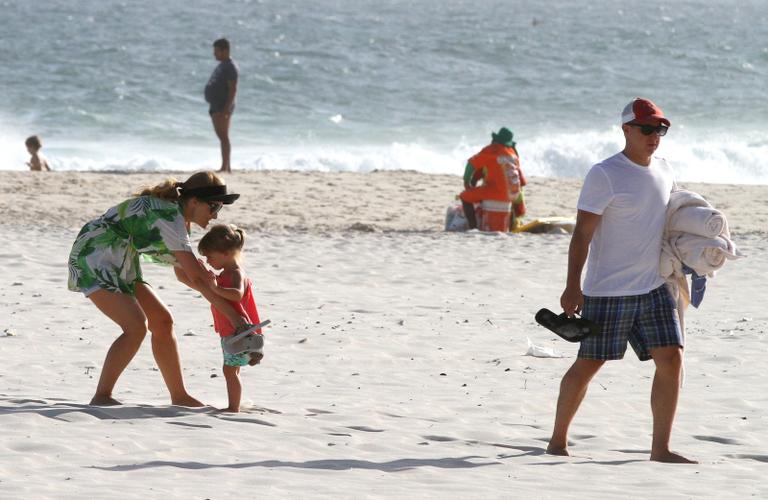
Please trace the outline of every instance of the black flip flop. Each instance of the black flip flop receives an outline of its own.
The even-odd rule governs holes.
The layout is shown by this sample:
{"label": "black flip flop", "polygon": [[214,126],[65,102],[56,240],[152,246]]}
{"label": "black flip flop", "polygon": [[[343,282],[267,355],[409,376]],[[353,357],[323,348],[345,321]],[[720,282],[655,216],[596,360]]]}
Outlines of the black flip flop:
{"label": "black flip flop", "polygon": [[579,342],[590,335],[599,334],[601,330],[599,325],[587,319],[574,317],[569,319],[565,313],[558,315],[546,308],[542,308],[536,313],[535,318],[536,322],[553,332],[565,340],[571,342]]}

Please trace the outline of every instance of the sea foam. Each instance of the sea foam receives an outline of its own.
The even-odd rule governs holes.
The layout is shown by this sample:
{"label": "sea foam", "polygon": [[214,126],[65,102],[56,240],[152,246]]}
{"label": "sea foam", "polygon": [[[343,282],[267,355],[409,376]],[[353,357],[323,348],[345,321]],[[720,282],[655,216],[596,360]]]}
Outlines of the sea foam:
{"label": "sea foam", "polygon": [[[421,142],[396,142],[380,145],[309,144],[301,146],[251,146],[233,147],[233,165],[236,170],[281,170],[343,172],[368,172],[380,170],[410,170],[432,174],[462,174],[467,160],[484,146],[460,140],[454,145],[438,145]],[[91,171],[189,171],[218,168],[221,159],[213,137],[209,146],[180,145],[170,146],[124,143],[100,144],[81,142],[66,144],[44,140],[44,152],[55,170]],[[768,184],[768,168],[764,161],[768,154],[768,141],[743,137],[726,137],[719,141],[699,140],[685,134],[673,138],[670,133],[662,142],[657,155],[668,159],[679,181],[744,184]],[[616,129],[610,131],[554,134],[526,139],[522,138],[518,144],[522,168],[527,176],[582,178],[593,164],[621,150],[623,145],[621,133]],[[0,134],[0,170],[25,170],[28,158],[21,135]]]}

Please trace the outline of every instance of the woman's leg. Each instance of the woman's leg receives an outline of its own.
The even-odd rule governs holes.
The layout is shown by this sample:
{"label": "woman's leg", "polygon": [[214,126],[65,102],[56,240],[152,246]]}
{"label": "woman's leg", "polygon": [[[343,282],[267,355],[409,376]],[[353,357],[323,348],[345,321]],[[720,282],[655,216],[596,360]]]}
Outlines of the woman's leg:
{"label": "woman's leg", "polygon": [[151,287],[139,281],[136,285],[136,298],[147,317],[149,330],[152,334],[151,339],[153,354],[170,394],[172,404],[182,406],[199,407],[205,405],[188,394],[184,385],[176,339],[173,333],[173,318],[170,312],[155,294]]}
{"label": "woman's leg", "polygon": [[112,344],[105,359],[96,391],[91,401],[92,405],[116,405],[121,403],[111,397],[114,387],[119,377],[138,350],[147,332],[146,318],[136,299],[128,295],[100,289],[92,293],[89,297],[99,310],[115,322],[121,328],[122,333]]}

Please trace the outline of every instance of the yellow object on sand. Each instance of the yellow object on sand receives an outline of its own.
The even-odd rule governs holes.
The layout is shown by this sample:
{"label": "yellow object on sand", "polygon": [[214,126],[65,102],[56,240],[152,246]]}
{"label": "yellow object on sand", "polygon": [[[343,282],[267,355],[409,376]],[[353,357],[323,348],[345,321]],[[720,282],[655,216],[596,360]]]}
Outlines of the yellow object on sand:
{"label": "yellow object on sand", "polygon": [[572,233],[574,229],[576,220],[572,217],[541,217],[543,218],[538,218],[514,228],[512,232],[517,233],[523,232],[538,233]]}

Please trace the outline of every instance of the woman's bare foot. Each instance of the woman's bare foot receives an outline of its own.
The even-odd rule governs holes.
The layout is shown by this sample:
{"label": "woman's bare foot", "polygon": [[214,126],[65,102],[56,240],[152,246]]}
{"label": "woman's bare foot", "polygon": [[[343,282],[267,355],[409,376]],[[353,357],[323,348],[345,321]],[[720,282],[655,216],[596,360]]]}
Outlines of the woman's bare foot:
{"label": "woman's bare foot", "polygon": [[122,405],[122,403],[115,399],[110,396],[96,394],[93,397],[89,404],[95,406],[115,406]]}
{"label": "woman's bare foot", "polygon": [[650,460],[659,462],[668,463],[697,464],[700,462],[693,460],[689,459],[678,454],[667,450],[666,452],[652,453],[650,459]]}
{"label": "woman's bare foot", "polygon": [[181,397],[177,398],[172,398],[172,405],[178,406],[191,407],[200,407],[207,406],[195,398],[187,394]]}

